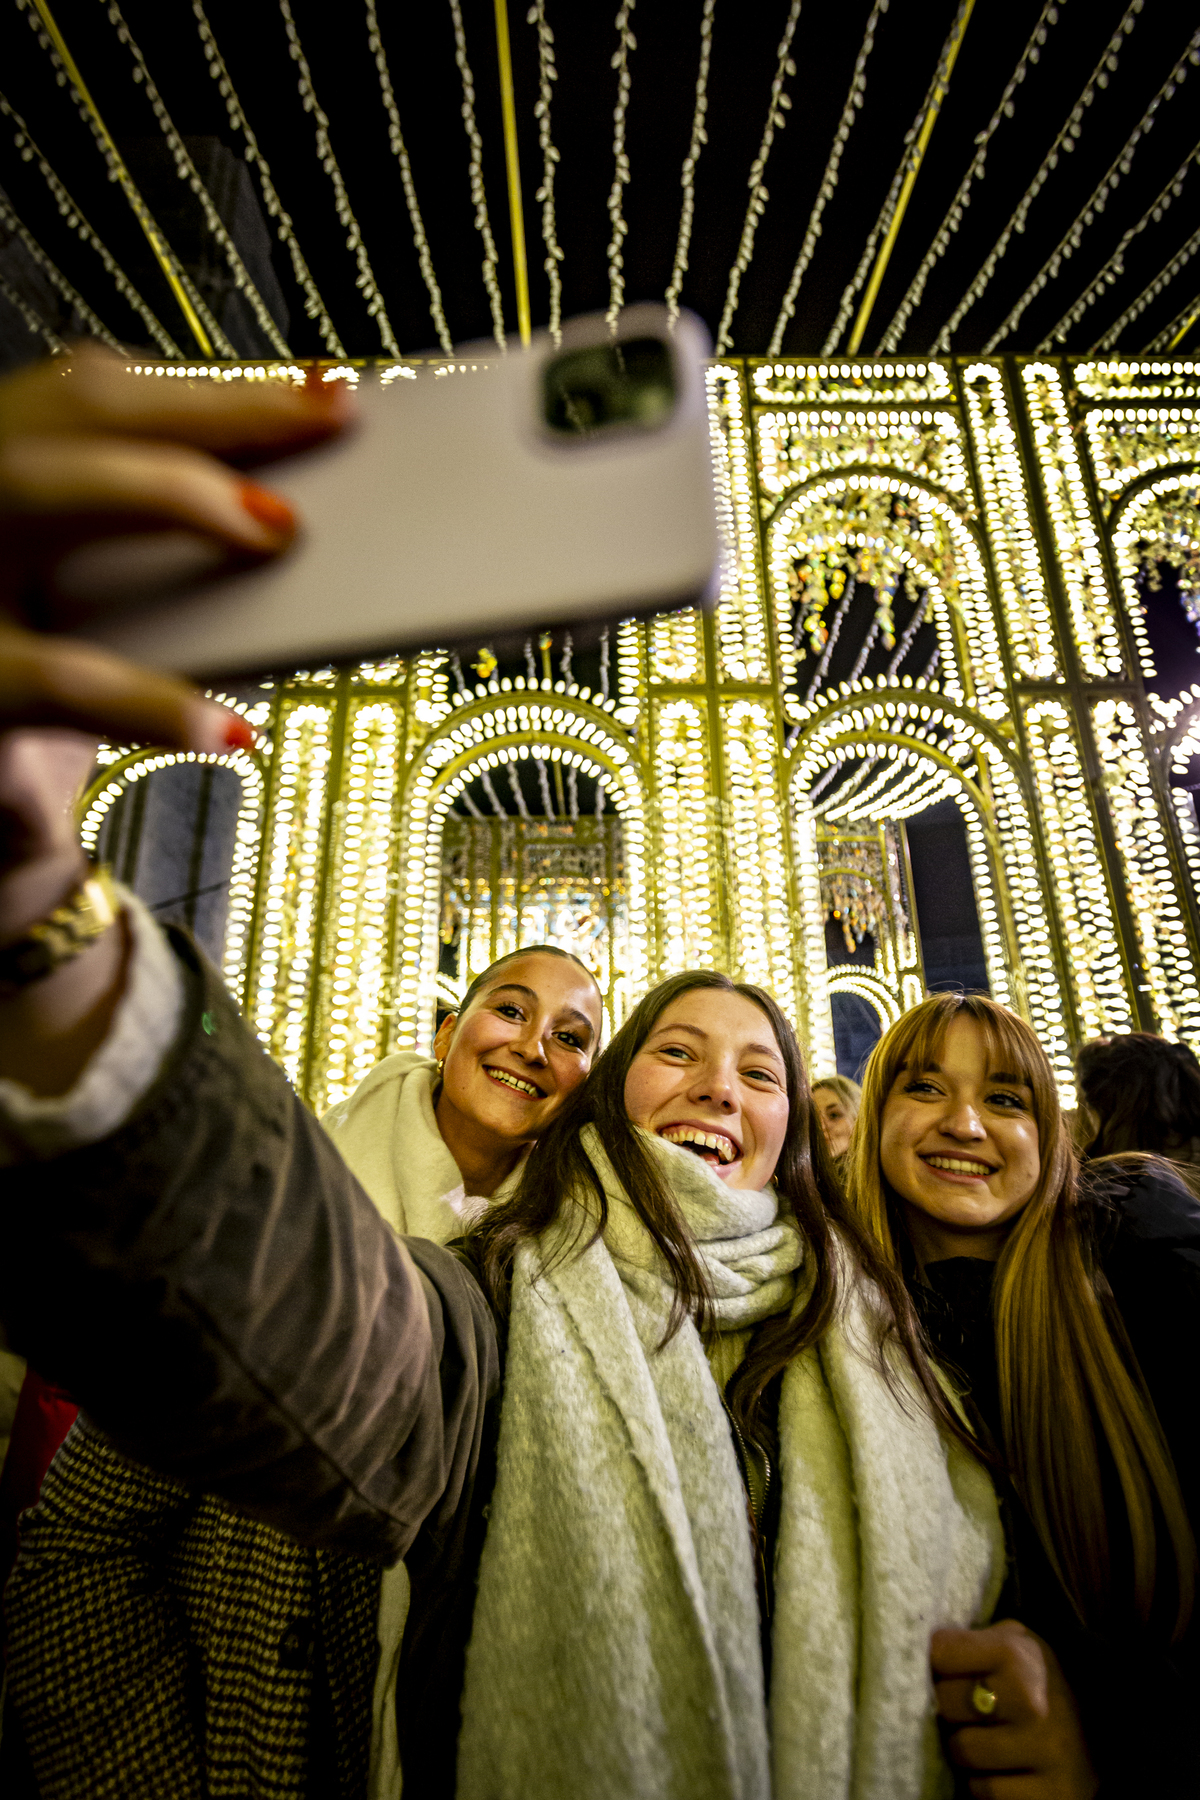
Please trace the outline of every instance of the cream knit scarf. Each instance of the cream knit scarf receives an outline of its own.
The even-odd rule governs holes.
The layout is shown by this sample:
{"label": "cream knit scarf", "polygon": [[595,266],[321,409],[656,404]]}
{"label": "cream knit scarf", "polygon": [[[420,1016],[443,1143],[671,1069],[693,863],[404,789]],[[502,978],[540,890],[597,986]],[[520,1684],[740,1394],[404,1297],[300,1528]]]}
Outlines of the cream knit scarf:
{"label": "cream knit scarf", "polygon": [[[520,1250],[516,1260],[497,1473],[467,1663],[457,1800],[931,1800],[952,1790],[935,1727],[927,1642],[935,1626],[986,1621],[1002,1579],[1003,1545],[991,1482],[970,1456],[941,1439],[914,1387],[897,1364],[898,1401],[877,1368],[868,1293],[847,1281],[841,1315],[821,1344],[788,1368],[781,1396],[782,1515],[776,1567],[772,1694],[764,1697],[756,1593],[743,1490],[726,1417],[701,1339],[690,1322],[660,1349],[671,1297],[652,1247],[591,1128],[583,1141],[610,1200],[606,1235],[581,1252],[559,1232]],[[691,1153],[649,1139],[709,1269],[721,1329],[735,1332],[791,1304],[801,1240],[771,1196],[729,1190]]]}

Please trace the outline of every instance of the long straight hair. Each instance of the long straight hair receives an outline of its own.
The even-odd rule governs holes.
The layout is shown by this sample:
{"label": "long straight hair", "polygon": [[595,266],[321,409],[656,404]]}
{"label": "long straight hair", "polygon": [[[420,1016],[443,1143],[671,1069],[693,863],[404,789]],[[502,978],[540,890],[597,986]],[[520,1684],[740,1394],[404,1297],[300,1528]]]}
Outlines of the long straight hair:
{"label": "long straight hair", "polygon": [[[883,1175],[880,1154],[882,1114],[896,1078],[904,1068],[915,1072],[939,1062],[947,1029],[957,1018],[970,1019],[981,1031],[994,1065],[1019,1074],[1030,1086],[1041,1156],[1037,1184],[1009,1233],[995,1276],[994,1309],[1003,1446],[1011,1476],[1053,1567],[1081,1618],[1090,1626],[1108,1625],[1128,1601],[1136,1617],[1148,1624],[1155,1594],[1161,1522],[1173,1553],[1177,1590],[1173,1635],[1178,1636],[1191,1613],[1197,1552],[1166,1441],[1102,1274],[1098,1272],[1081,1210],[1075,1157],[1062,1116],[1052,1071],[1043,1049],[1026,1023],[987,997],[945,994],[932,997],[901,1017],[877,1045],[868,1064],[847,1176],[851,1203],[893,1269],[914,1260],[902,1203]],[[1112,1549],[1102,1481],[1101,1438],[1118,1476],[1132,1551],[1132,1594],[1114,1593]]]}
{"label": "long straight hair", "polygon": [[759,1008],[769,1022],[785,1066],[789,1114],[786,1136],[773,1180],[782,1203],[793,1213],[808,1243],[807,1286],[804,1304],[793,1316],[782,1314],[760,1326],[726,1394],[737,1424],[761,1441],[769,1435],[762,1409],[764,1393],[777,1374],[826,1331],[838,1306],[838,1235],[850,1258],[873,1280],[882,1298],[880,1337],[898,1335],[929,1405],[952,1433],[965,1437],[919,1347],[917,1330],[902,1279],[846,1205],[824,1143],[795,1033],[775,1001],[765,991],[716,971],[686,971],[664,980],[638,1004],[596,1063],[589,1078],[536,1143],[512,1201],[489,1212],[471,1234],[480,1245],[482,1274],[494,1306],[507,1307],[513,1257],[519,1244],[548,1230],[572,1199],[582,1200],[595,1224],[590,1241],[603,1234],[608,1212],[604,1188],[579,1139],[582,1126],[593,1123],[622,1187],[664,1261],[674,1292],[666,1339],[690,1316],[704,1329],[712,1299],[690,1232],[665,1180],[625,1110],[626,1079],[634,1059],[668,1007],[683,994],[702,989],[737,994]]}

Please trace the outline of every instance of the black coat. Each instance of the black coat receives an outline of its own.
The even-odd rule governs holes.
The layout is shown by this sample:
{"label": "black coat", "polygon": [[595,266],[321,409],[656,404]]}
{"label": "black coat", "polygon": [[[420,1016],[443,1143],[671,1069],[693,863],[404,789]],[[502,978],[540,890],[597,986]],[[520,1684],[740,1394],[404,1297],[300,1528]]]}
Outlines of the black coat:
{"label": "black coat", "polygon": [[[1001,1484],[1010,1548],[1010,1575],[995,1616],[1015,1617],[1052,1645],[1079,1702],[1088,1742],[1102,1785],[1103,1799],[1192,1800],[1200,1793],[1200,1629],[1194,1620],[1181,1644],[1171,1647],[1132,1624],[1105,1633],[1084,1629],[1056,1576],[1027,1514],[1007,1484]],[[1095,1265],[1107,1285],[1167,1436],[1194,1531],[1200,1522],[1200,1204],[1181,1180],[1162,1164],[1101,1164],[1085,1172],[1083,1216]],[[924,1285],[913,1281],[912,1293],[931,1339],[944,1361],[965,1378],[974,1405],[994,1443],[1001,1441],[995,1343],[990,1304],[994,1264],[962,1257],[926,1266]],[[1121,1573],[1128,1565],[1119,1534],[1114,1534],[1114,1566]],[[1122,1513],[1114,1469],[1106,1475],[1106,1491],[1115,1488],[1113,1516]]]}

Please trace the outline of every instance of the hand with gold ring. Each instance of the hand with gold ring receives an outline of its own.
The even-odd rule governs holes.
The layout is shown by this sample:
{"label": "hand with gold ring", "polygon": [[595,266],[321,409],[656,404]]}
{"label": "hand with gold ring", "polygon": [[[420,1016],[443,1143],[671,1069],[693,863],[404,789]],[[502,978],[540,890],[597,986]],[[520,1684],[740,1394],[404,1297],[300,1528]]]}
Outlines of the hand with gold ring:
{"label": "hand with gold ring", "polygon": [[1048,1644],[1013,1619],[982,1630],[945,1629],[934,1632],[930,1647],[938,1713],[953,1728],[947,1750],[955,1763],[972,1772],[968,1791],[979,1800],[1093,1800],[1099,1785],[1086,1744],[1075,1699]]}

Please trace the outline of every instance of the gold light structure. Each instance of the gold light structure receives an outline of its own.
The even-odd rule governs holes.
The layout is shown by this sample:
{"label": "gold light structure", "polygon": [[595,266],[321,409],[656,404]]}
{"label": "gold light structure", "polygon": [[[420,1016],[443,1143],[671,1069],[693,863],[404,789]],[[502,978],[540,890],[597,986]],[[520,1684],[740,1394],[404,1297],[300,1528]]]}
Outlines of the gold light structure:
{"label": "gold light structure", "polygon": [[[471,906],[489,908],[452,982],[439,970],[451,852],[469,836],[450,808],[474,779],[531,757],[604,783],[608,863],[579,861],[579,884],[553,889],[591,932],[611,1028],[652,981],[682,966],[717,965],[770,989],[796,1021],[815,1069],[835,1066],[830,992],[866,998],[886,1024],[922,997],[924,974],[904,849],[904,820],[948,798],[963,814],[990,991],[1033,1023],[1071,1103],[1073,1046],[1096,1034],[1145,1028],[1200,1048],[1200,840],[1190,795],[1170,781],[1200,749],[1200,690],[1169,703],[1146,696],[1153,665],[1138,585],[1148,555],[1200,567],[1200,362],[977,357],[830,361],[720,358],[708,370],[712,447],[723,551],[719,605],[621,625],[614,633],[614,691],[605,698],[566,678],[492,676],[454,693],[444,652],[295,676],[273,690],[252,713],[264,736],[260,752],[226,759],[242,778],[244,801],[231,892],[225,975],[265,1044],[316,1109],[344,1096],[381,1054],[430,1044],[437,1012],[511,935],[531,879],[515,844],[555,835],[513,819],[470,829],[498,846],[495,867],[472,875]],[[810,679],[837,574],[874,583],[878,642],[891,645],[890,591],[922,595],[909,635],[928,619],[937,651],[927,674],[860,675],[832,687]],[[874,924],[875,962],[827,966],[825,932],[833,882],[855,872]],[[113,755],[85,803],[85,837],[122,790],[168,758]],[[544,896],[534,909],[539,931],[553,912]],[[799,603],[813,635],[796,634]],[[578,841],[600,842],[591,820]]]}

